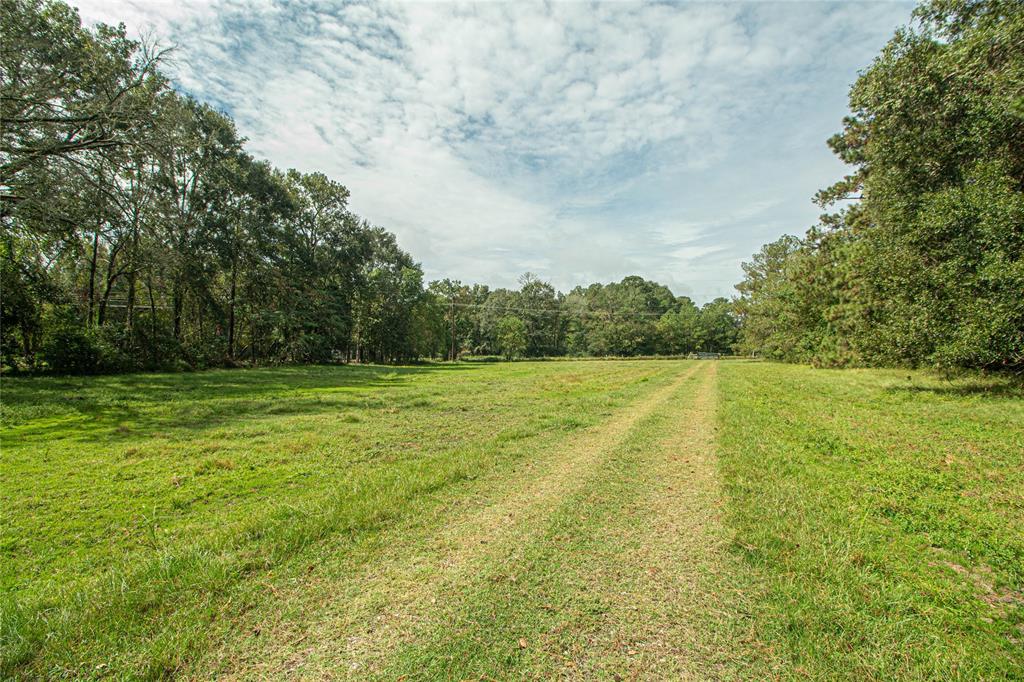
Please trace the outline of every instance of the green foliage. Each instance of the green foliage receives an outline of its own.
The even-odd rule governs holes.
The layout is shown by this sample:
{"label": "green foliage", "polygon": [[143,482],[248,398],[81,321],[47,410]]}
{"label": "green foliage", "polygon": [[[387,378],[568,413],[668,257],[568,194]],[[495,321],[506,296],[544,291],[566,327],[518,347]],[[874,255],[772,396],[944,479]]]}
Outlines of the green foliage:
{"label": "green foliage", "polygon": [[57,293],[47,273],[38,260],[34,258],[34,243],[22,235],[8,234],[6,240],[0,242],[0,331],[0,360],[6,365],[18,368],[22,364],[30,368],[35,362],[35,352],[43,331],[43,313],[45,304],[57,298]]}
{"label": "green foliage", "polygon": [[32,176],[35,168],[73,155],[107,150],[131,143],[148,119],[154,95],[164,84],[156,69],[162,55],[151,46],[127,39],[124,27],[99,26],[94,32],[82,28],[76,10],[64,3],[47,0],[1,0],[0,5],[0,72],[2,80],[0,151],[0,187],[9,187],[0,198],[3,203],[37,200],[48,188],[29,185],[40,179]]}
{"label": "green foliage", "polygon": [[90,331],[82,329],[73,319],[69,320],[66,315],[61,315],[59,319],[53,322],[49,327],[43,341],[41,352],[42,357],[53,370],[59,373],[92,373],[98,370],[101,359],[101,351],[94,335]]}
{"label": "green foliage", "polygon": [[457,355],[468,350],[476,355],[507,355],[501,344],[500,327],[506,318],[515,317],[525,326],[526,348],[517,354],[529,357],[573,356],[630,357],[685,354],[700,350],[730,352],[736,341],[740,321],[729,301],[720,298],[699,309],[686,297],[676,298],[666,286],[635,276],[626,277],[621,282],[577,287],[565,295],[530,273],[522,277],[520,290],[492,289],[477,285],[470,287],[456,281],[444,280],[432,283],[429,290],[438,296],[437,305],[444,309],[449,335],[454,327]]}
{"label": "green foliage", "polygon": [[[75,11],[57,0],[3,0],[0,71],[3,75],[0,147],[0,255],[2,259],[2,356],[7,367],[81,371],[117,371],[133,368],[207,367],[238,362],[326,362],[351,359],[385,361],[412,359],[435,349],[415,324],[431,325],[423,310],[422,270],[389,234],[349,212],[347,188],[321,174],[282,173],[248,155],[230,117],[170,89],[158,70],[162,54],[154,45],[127,40],[123,28],[83,28]],[[62,310],[59,326],[45,314],[49,308]]]}
{"label": "green foliage", "polygon": [[512,360],[525,354],[528,347],[528,332],[526,324],[520,318],[512,316],[506,316],[499,321],[496,330],[497,344],[502,355],[508,360]]}
{"label": "green foliage", "polygon": [[[249,156],[231,118],[170,88],[159,70],[162,53],[153,44],[128,41],[122,28],[83,28],[75,11],[58,0],[3,0],[3,128],[0,152],[2,226],[2,357],[6,368],[91,372],[287,362],[397,361],[446,356],[453,360],[465,353],[533,357],[566,355],[631,356],[689,352],[698,349],[729,350],[734,323],[719,304],[702,312],[661,285],[632,275],[617,283],[579,288],[567,295],[528,272],[514,291],[442,280],[424,290],[422,269],[389,233],[350,212],[348,188],[320,173],[282,172]],[[511,345],[502,321],[512,315],[524,325],[525,348],[520,347],[518,328]],[[64,310],[60,328],[47,328],[47,309]]]}
{"label": "green foliage", "polygon": [[687,297],[680,297],[678,310],[664,313],[658,320],[656,331],[658,340],[657,345],[660,352],[669,355],[680,355],[696,351],[700,347],[702,339],[701,316],[700,310]]}
{"label": "green foliage", "polygon": [[595,284],[585,288],[578,288],[572,292],[580,302],[578,308],[582,314],[579,331],[585,344],[586,354],[597,356],[622,355],[629,356],[654,354],[660,352],[657,325],[659,318],[666,313],[676,311],[679,305],[671,291],[662,285],[645,280],[637,276],[630,276],[620,282],[605,285]]}
{"label": "green foliage", "polygon": [[1024,279],[1024,146],[1024,4],[999,0],[941,0],[924,3],[916,12],[917,26],[900,30],[850,90],[851,115],[829,145],[856,172],[818,194],[817,201],[823,208],[856,194],[860,202],[823,219],[802,241],[789,237],[765,247],[746,268],[739,305],[745,324],[742,347],[768,357],[826,365],[932,365],[942,367],[1018,367],[1024,364]]}
{"label": "green foliage", "polygon": [[739,322],[734,311],[734,305],[726,298],[716,298],[703,306],[700,311],[698,330],[698,349],[710,352],[730,352],[736,343],[739,329]]}

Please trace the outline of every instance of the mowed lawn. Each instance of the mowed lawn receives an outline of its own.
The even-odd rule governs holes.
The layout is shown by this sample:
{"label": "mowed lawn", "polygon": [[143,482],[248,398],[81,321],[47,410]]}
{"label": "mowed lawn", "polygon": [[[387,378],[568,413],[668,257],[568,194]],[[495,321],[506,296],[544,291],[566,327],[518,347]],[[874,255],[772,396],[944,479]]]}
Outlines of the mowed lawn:
{"label": "mowed lawn", "polygon": [[742,361],[563,361],[534,363],[284,368],[82,378],[2,379],[2,516],[2,676],[16,678],[156,678],[545,679],[765,679],[1015,679],[1024,668],[1024,388],[1006,379],[947,379],[908,371],[833,371]]}

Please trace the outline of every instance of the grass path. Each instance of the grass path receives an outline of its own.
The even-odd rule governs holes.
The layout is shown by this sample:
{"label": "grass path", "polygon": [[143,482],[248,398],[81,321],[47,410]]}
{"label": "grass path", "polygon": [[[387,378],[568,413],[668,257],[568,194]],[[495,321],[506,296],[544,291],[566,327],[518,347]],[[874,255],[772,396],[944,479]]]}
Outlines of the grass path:
{"label": "grass path", "polygon": [[625,482],[643,493],[627,510],[633,522],[614,526],[635,549],[615,557],[617,569],[613,580],[595,580],[593,587],[604,592],[613,605],[591,635],[587,659],[604,663],[607,669],[625,671],[618,675],[625,679],[714,679],[755,673],[762,677],[768,660],[742,620],[749,592],[738,588],[735,579],[739,575],[728,554],[729,535],[722,520],[723,501],[715,453],[717,386],[717,363],[703,369],[691,403],[661,415],[661,437],[638,451],[640,468]]}
{"label": "grass path", "polygon": [[625,679],[664,674],[705,676],[742,658],[733,643],[715,641],[734,621],[727,590],[712,598],[713,577],[721,574],[723,536],[718,517],[720,502],[713,455],[715,364],[692,366],[594,427],[558,444],[557,450],[527,462],[496,490],[445,509],[445,523],[417,543],[407,534],[360,572],[299,580],[277,598],[291,605],[290,616],[256,626],[260,636],[235,641],[206,660],[196,678],[213,671],[244,679],[280,675],[405,679],[531,676],[591,677],[596,673]]}

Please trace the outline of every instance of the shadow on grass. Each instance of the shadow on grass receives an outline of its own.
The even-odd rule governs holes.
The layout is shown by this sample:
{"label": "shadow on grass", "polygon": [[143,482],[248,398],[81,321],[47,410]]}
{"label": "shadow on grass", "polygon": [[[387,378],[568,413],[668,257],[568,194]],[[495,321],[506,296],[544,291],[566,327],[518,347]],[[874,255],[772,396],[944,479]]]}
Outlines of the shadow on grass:
{"label": "shadow on grass", "polygon": [[7,378],[3,379],[3,443],[9,447],[24,442],[64,439],[87,442],[101,437],[113,442],[145,434],[154,435],[204,429],[256,417],[308,415],[354,409],[403,405],[400,396],[375,393],[372,389],[401,386],[414,376],[439,373],[464,373],[476,370],[478,366],[438,364],[396,367],[371,365],[321,366],[213,370],[186,374],[132,374],[115,376]]}
{"label": "shadow on grass", "polygon": [[1016,400],[1024,398],[1024,380],[1000,378],[998,379],[959,381],[950,382],[940,385],[898,385],[887,387],[887,392],[897,394],[901,393],[908,394],[933,395],[941,397],[960,398],[976,397],[999,400],[1004,399]]}

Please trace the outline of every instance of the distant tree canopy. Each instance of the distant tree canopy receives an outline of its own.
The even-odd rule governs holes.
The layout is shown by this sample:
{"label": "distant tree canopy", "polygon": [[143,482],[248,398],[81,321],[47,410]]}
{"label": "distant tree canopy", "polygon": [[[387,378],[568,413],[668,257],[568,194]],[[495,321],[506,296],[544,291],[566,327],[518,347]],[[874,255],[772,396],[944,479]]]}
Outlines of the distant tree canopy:
{"label": "distant tree canopy", "polygon": [[[83,28],[76,11],[54,0],[0,0],[0,121],[0,273],[2,292],[0,347],[5,367],[81,372],[207,366],[245,362],[393,361],[483,353],[515,357],[567,354],[637,354],[663,351],[657,316],[680,308],[666,288],[633,277],[605,288],[598,284],[567,298],[535,276],[525,275],[517,291],[440,280],[425,288],[421,268],[390,233],[359,218],[348,209],[349,190],[320,173],[283,172],[248,155],[230,117],[173,90],[159,69],[163,52],[127,37],[123,26]],[[700,334],[695,316],[687,333],[671,337],[673,352],[732,340]]]}
{"label": "distant tree canopy", "polygon": [[737,309],[743,321],[742,348],[772,358],[828,365],[926,365],[944,367],[1019,367],[1024,365],[1024,4],[1017,0],[933,0],[915,10],[916,25],[900,30],[853,86],[850,97],[851,114],[828,144],[855,172],[815,197],[824,209],[852,199],[852,203],[826,216],[801,239],[788,236],[764,247],[745,268]]}
{"label": "distant tree canopy", "polygon": [[512,360],[525,354],[528,346],[527,328],[522,319],[514,316],[506,316],[499,321],[496,330],[496,340],[499,350],[507,360]]}
{"label": "distant tree canopy", "polygon": [[445,280],[431,283],[429,290],[437,298],[450,348],[455,348],[455,354],[492,355],[507,357],[680,355],[698,351],[730,352],[738,339],[739,324],[731,301],[719,298],[699,308],[687,297],[676,297],[667,287],[636,276],[625,277],[621,282],[578,287],[564,295],[532,274],[528,273],[520,279],[520,289],[490,289],[479,285],[467,286],[457,281]]}
{"label": "distant tree canopy", "polygon": [[163,54],[154,45],[129,39],[123,26],[82,28],[77,12],[58,0],[0,0],[0,362],[8,368],[85,372],[252,363],[354,361],[396,362],[421,358],[643,355],[740,350],[771,358],[828,365],[893,364],[1019,368],[1024,362],[1024,8],[1018,0],[934,0],[916,9],[914,26],[899,31],[851,90],[851,114],[828,144],[855,172],[815,197],[827,214],[803,238],[787,237],[767,245],[746,265],[737,300],[717,299],[699,307],[660,284],[636,276],[561,292],[530,273],[513,290],[442,279],[425,286],[423,270],[389,233],[350,212],[348,189],[322,174],[279,170],[250,156],[231,118],[172,89],[160,69]]}

